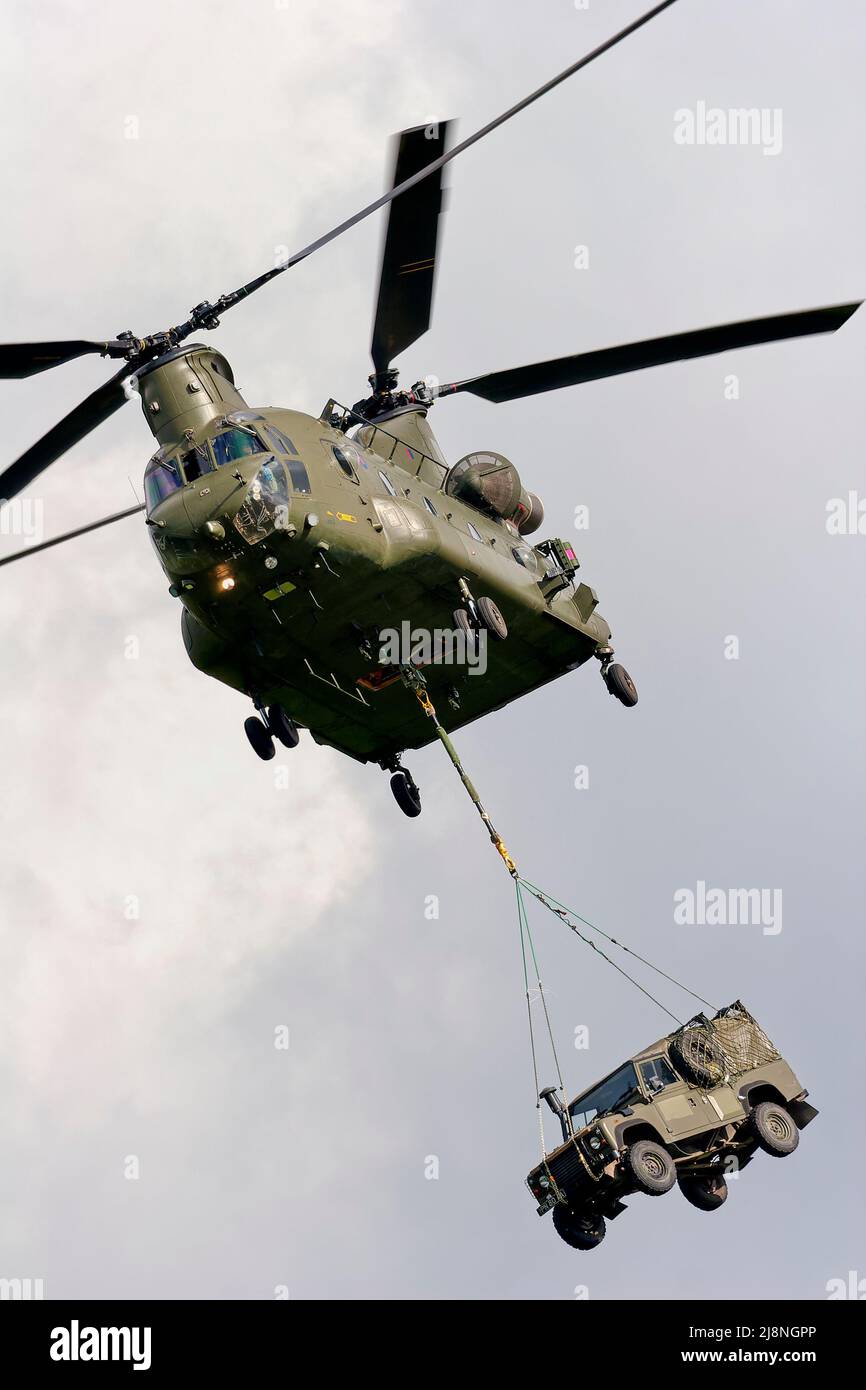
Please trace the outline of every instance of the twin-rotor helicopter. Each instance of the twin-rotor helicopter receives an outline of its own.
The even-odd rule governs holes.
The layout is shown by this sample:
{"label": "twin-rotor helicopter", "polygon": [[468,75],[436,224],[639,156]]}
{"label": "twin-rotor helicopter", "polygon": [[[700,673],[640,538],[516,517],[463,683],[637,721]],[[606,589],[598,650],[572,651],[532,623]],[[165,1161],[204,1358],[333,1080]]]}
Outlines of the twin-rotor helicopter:
{"label": "twin-rotor helicopter", "polygon": [[[595,659],[610,693],[628,707],[637,703],[637,688],[613,655],[611,633],[592,587],[577,580],[578,558],[569,542],[554,538],[532,543],[544,517],[542,506],[507,459],[493,452],[474,452],[449,467],[428,418],[435,402],[462,391],[499,403],[657,365],[839,328],[859,306],[854,303],[756,319],[587,352],[442,384],[401,388],[393,360],[427,330],[431,317],[444,167],[451,159],[674,3],[666,0],[457,146],[449,147],[452,122],[406,130],[398,137],[391,187],[384,195],[309,246],[215,303],[203,302],[180,325],[141,339],[128,332],[106,342],[78,340],[0,346],[0,377],[24,378],[92,352],[119,360],[122,367],[0,475],[0,499],[11,498],[134,395],[159,446],[144,472],[144,503],[0,560],[1,565],[142,511],[156,555],[179,603],[184,644],[195,667],[244,694],[256,708],[244,725],[251,746],[264,760],[275,756],[275,741],[292,748],[306,727],[315,741],[388,770],[396,801],[408,816],[420,813],[420,793],[401,756],[436,737],[401,679],[401,664],[382,660],[382,633],[410,629],[463,635],[464,661],[433,660],[423,668],[430,696],[448,709],[448,728],[456,729]],[[350,408],[329,399],[319,418],[288,407],[250,407],[235,387],[232,369],[220,351],[187,338],[217,328],[221,314],[380,207],[388,208],[372,334],[370,393]],[[469,658],[485,642],[486,670]]]}

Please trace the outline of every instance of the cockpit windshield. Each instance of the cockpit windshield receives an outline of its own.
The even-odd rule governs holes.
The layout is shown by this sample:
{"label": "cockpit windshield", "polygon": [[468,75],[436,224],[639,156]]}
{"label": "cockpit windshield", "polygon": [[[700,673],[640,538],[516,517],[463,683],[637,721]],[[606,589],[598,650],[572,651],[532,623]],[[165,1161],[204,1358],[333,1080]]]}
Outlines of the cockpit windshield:
{"label": "cockpit windshield", "polygon": [[161,450],[150,462],[145,472],[144,485],[147,513],[152,512],[166,497],[183,485],[176,460],[167,458]]}
{"label": "cockpit windshield", "polygon": [[630,1062],[611,1075],[597,1086],[576,1099],[569,1107],[569,1111],[575,1132],[579,1130],[589,1123],[597,1115],[614,1110],[640,1093],[634,1064]]}
{"label": "cockpit windshield", "polygon": [[265,446],[253,432],[237,428],[230,428],[215,437],[211,442],[215,462],[218,467],[245,457],[266,452]]}

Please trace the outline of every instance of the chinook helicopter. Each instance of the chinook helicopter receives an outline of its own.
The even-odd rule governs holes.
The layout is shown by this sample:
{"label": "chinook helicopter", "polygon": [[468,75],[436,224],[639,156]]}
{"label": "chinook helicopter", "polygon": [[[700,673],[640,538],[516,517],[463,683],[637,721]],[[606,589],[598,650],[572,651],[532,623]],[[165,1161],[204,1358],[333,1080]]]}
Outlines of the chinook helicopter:
{"label": "chinook helicopter", "polygon": [[[478,451],[448,465],[428,419],[437,401],[463,391],[497,403],[662,364],[839,328],[859,305],[852,303],[722,325],[493,372],[443,384],[429,378],[403,390],[393,361],[430,326],[442,198],[442,170],[451,159],[674,3],[666,0],[464,141],[449,148],[450,122],[407,129],[399,137],[388,192],[330,232],[216,303],[200,303],[182,324],[141,339],[128,332],[106,342],[80,340],[0,346],[0,377],[21,379],[90,353],[123,360],[120,369],[0,475],[0,498],[11,498],[129,399],[137,399],[159,446],[144,474],[144,502],[0,560],[0,566],[142,511],[158,561],[180,606],[186,651],[196,668],[246,695],[257,711],[244,722],[247,739],[261,759],[273,758],[276,742],[294,748],[304,727],[316,742],[388,771],[397,805],[410,817],[421,810],[420,793],[401,756],[436,737],[401,679],[403,661],[383,660],[382,634],[408,627],[463,638],[463,664],[435,657],[423,668],[431,695],[448,703],[450,729],[458,728],[595,659],[609,692],[627,707],[638,702],[635,684],[613,656],[610,627],[598,611],[596,591],[575,577],[580,562],[569,542],[556,538],[531,543],[544,518],[542,504],[507,458]],[[218,327],[220,315],[379,208],[388,207],[373,325],[370,393],[349,408],[329,398],[318,418],[288,407],[250,407],[237,389],[230,364],[217,349],[186,338]]]}

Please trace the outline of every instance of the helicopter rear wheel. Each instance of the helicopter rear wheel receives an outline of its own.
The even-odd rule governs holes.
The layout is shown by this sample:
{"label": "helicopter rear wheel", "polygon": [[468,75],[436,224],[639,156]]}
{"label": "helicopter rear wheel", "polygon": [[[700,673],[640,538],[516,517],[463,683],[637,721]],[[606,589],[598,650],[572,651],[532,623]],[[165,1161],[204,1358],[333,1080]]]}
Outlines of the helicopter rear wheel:
{"label": "helicopter rear wheel", "polygon": [[276,750],[271,732],[257,716],[249,716],[244,723],[244,729],[249,742],[256,754],[263,760],[271,760],[275,755]]}
{"label": "helicopter rear wheel", "polygon": [[613,695],[626,707],[634,707],[638,701],[638,694],[636,686],[626,669],[620,663],[612,663],[604,672],[604,678],[608,691]]}
{"label": "helicopter rear wheel", "polygon": [[300,739],[298,728],[281,705],[273,705],[268,708],[267,713],[268,728],[271,733],[284,747],[293,748],[298,746]]}
{"label": "helicopter rear wheel", "polygon": [[481,626],[493,636],[499,640],[504,641],[508,635],[508,627],[498,607],[493,600],[483,595],[475,602]]}
{"label": "helicopter rear wheel", "polygon": [[412,777],[407,770],[400,768],[392,774],[390,781],[391,790],[398,805],[407,817],[414,818],[421,814],[421,803],[420,792]]}

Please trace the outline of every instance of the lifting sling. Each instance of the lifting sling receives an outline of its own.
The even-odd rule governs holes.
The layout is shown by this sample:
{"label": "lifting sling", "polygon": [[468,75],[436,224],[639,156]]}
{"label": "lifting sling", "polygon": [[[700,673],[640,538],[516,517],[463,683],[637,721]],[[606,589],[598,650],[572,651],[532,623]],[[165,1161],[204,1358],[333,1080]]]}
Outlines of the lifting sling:
{"label": "lifting sling", "polygon": [[401,678],[405,686],[415,695],[425,716],[431,720],[434,728],[486,828],[492,843],[515,882],[518,920],[534,1082],[543,1157],[545,1150],[540,1098],[537,1053],[532,1013],[533,993],[530,983],[530,961],[535,981],[535,997],[541,1004],[563,1106],[567,1115],[567,1098],[545,994],[526,910],[525,894],[530,894],[560,920],[583,942],[680,1026],[684,1022],[580,929],[579,923],[712,1010],[717,1007],[633,950],[522,877],[464,768],[456,748],[440,722],[427,690],[425,678],[417,666],[401,666]]}

